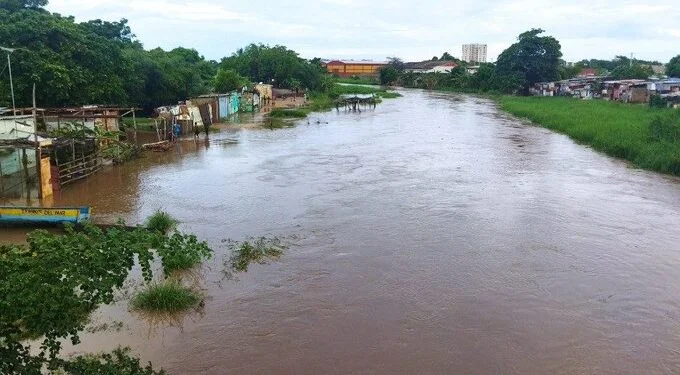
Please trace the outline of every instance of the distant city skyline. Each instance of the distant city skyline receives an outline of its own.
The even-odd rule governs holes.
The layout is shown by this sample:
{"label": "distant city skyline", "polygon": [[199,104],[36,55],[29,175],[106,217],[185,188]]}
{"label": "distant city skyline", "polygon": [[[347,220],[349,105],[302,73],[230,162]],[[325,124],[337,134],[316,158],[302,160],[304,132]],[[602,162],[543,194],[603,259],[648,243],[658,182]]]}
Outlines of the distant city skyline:
{"label": "distant city skyline", "polygon": [[680,25],[680,9],[672,0],[660,0],[650,4],[627,0],[605,0],[598,2],[573,0],[568,3],[557,0],[464,0],[454,3],[426,0],[416,3],[397,0],[387,8],[381,4],[356,0],[283,0],[261,3],[256,9],[248,2],[222,1],[137,0],[133,2],[118,2],[110,0],[50,0],[47,10],[65,15],[73,15],[78,22],[98,18],[111,21],[127,18],[134,33],[147,49],[158,47],[168,50],[180,46],[195,49],[207,58],[217,60],[250,43],[278,44],[287,46],[306,58],[353,59],[383,60],[393,56],[409,61],[419,61],[448,53],[460,59],[462,45],[474,40],[488,44],[487,61],[495,61],[500,53],[514,42],[519,34],[532,28],[542,28],[561,42],[565,61],[578,61],[591,58],[608,59],[623,55],[666,63],[680,51]]}
{"label": "distant city skyline", "polygon": [[466,62],[471,63],[487,63],[487,45],[482,43],[473,43],[471,44],[463,44],[462,49],[462,55],[461,59]]}

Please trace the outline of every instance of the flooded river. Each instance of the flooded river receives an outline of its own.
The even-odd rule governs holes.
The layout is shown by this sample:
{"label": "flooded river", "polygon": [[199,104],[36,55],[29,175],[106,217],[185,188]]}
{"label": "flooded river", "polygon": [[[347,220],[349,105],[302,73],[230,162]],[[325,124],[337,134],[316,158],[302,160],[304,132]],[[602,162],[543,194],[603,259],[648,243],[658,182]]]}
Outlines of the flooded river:
{"label": "flooded river", "polygon": [[[172,153],[154,155],[99,174],[64,190],[54,203],[59,205],[92,204],[97,219],[112,222],[119,216],[135,224],[160,207],[181,220],[182,227],[208,240],[218,253],[226,251],[221,241],[269,234],[288,238],[291,245],[279,262],[253,266],[234,280],[222,280],[219,256],[205,267],[203,284],[208,297],[203,312],[187,317],[181,325],[151,324],[128,313],[126,300],[98,312],[96,320],[124,322],[123,329],[84,335],[84,343],[69,352],[109,350],[120,344],[173,374],[207,374],[490,373],[520,374],[531,373],[680,373],[680,180],[634,169],[573,142],[565,136],[523,123],[498,111],[491,101],[470,97],[405,90],[403,98],[387,101],[363,113],[332,112],[314,115],[293,128],[276,130],[228,130],[212,136],[212,142],[185,142]],[[220,144],[219,138],[238,138],[237,145]]]}

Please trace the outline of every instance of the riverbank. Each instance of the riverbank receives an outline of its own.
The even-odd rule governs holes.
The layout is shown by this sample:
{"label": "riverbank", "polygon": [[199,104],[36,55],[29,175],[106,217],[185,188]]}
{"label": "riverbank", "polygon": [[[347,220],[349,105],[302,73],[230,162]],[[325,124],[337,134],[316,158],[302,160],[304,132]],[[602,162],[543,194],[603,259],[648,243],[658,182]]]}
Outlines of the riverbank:
{"label": "riverbank", "polygon": [[585,144],[608,155],[628,160],[637,167],[669,174],[680,175],[680,112],[668,109],[653,109],[643,105],[632,105],[614,102],[595,100],[587,101],[564,98],[524,97],[501,96],[493,98],[499,103],[501,109],[518,117],[529,119],[539,125],[566,134],[579,143]]}

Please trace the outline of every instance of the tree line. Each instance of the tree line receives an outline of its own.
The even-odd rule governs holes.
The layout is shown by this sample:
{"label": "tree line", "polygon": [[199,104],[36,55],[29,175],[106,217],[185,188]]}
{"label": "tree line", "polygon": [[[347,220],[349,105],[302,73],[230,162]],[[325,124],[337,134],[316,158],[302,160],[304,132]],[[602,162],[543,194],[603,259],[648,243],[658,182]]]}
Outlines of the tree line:
{"label": "tree line", "polygon": [[[532,29],[519,35],[516,42],[501,53],[495,64],[488,63],[480,64],[474,73],[468,74],[468,64],[455,58],[446,53],[441,58],[433,57],[431,61],[444,60],[453,60],[458,64],[449,74],[433,73],[422,74],[409,71],[401,60],[390,57],[390,63],[379,71],[381,84],[388,85],[398,85],[406,87],[434,89],[448,89],[460,91],[528,94],[531,87],[537,83],[573,78],[586,68],[591,68],[601,75],[605,75],[614,79],[647,79],[654,74],[652,65],[664,65],[655,61],[633,60],[623,56],[618,56],[612,60],[601,60],[593,59],[580,61],[570,66],[562,58],[561,46],[558,40],[551,36],[545,36],[542,29]],[[666,66],[666,74],[671,77],[680,77],[680,55],[673,58]]]}
{"label": "tree line", "polygon": [[[31,107],[33,83],[37,86],[36,94],[38,105],[45,107],[59,107],[89,104],[137,106],[148,112],[159,106],[173,103],[213,91],[231,91],[253,82],[274,83],[277,87],[318,89],[322,83],[322,72],[320,60],[308,61],[301,58],[293,51],[281,46],[250,45],[223,59],[219,62],[206,59],[195,50],[181,47],[168,51],[158,48],[147,50],[135,37],[126,19],[114,22],[98,20],[77,23],[73,17],[48,12],[45,8],[48,0],[0,0],[0,46],[16,49],[11,54],[12,70],[17,107]],[[6,58],[0,64],[0,106],[11,106],[11,96]]]}

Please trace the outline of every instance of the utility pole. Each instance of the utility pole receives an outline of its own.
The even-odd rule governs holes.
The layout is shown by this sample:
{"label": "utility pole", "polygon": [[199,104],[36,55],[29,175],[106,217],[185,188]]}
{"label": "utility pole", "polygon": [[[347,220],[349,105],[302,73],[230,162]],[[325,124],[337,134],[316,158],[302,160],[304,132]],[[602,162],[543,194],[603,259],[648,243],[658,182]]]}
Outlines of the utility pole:
{"label": "utility pole", "polygon": [[32,97],[33,107],[32,112],[34,128],[35,157],[36,161],[36,172],[38,187],[38,198],[42,199],[43,195],[42,191],[42,187],[41,152],[40,145],[38,139],[37,130],[37,116],[36,93],[36,87],[35,83],[33,84]]}
{"label": "utility pole", "polygon": [[18,129],[16,117],[17,116],[16,109],[14,91],[13,85],[13,81],[10,55],[15,49],[3,47],[0,46],[0,50],[7,52],[7,58],[9,73],[10,86],[13,112],[15,127],[15,134],[18,134]]}
{"label": "utility pole", "polygon": [[7,55],[8,66],[9,72],[10,87],[11,91],[11,95],[13,111],[13,115],[16,117],[16,113],[15,98],[14,94],[13,81],[11,64],[11,60],[10,56],[11,52],[10,50]]}

